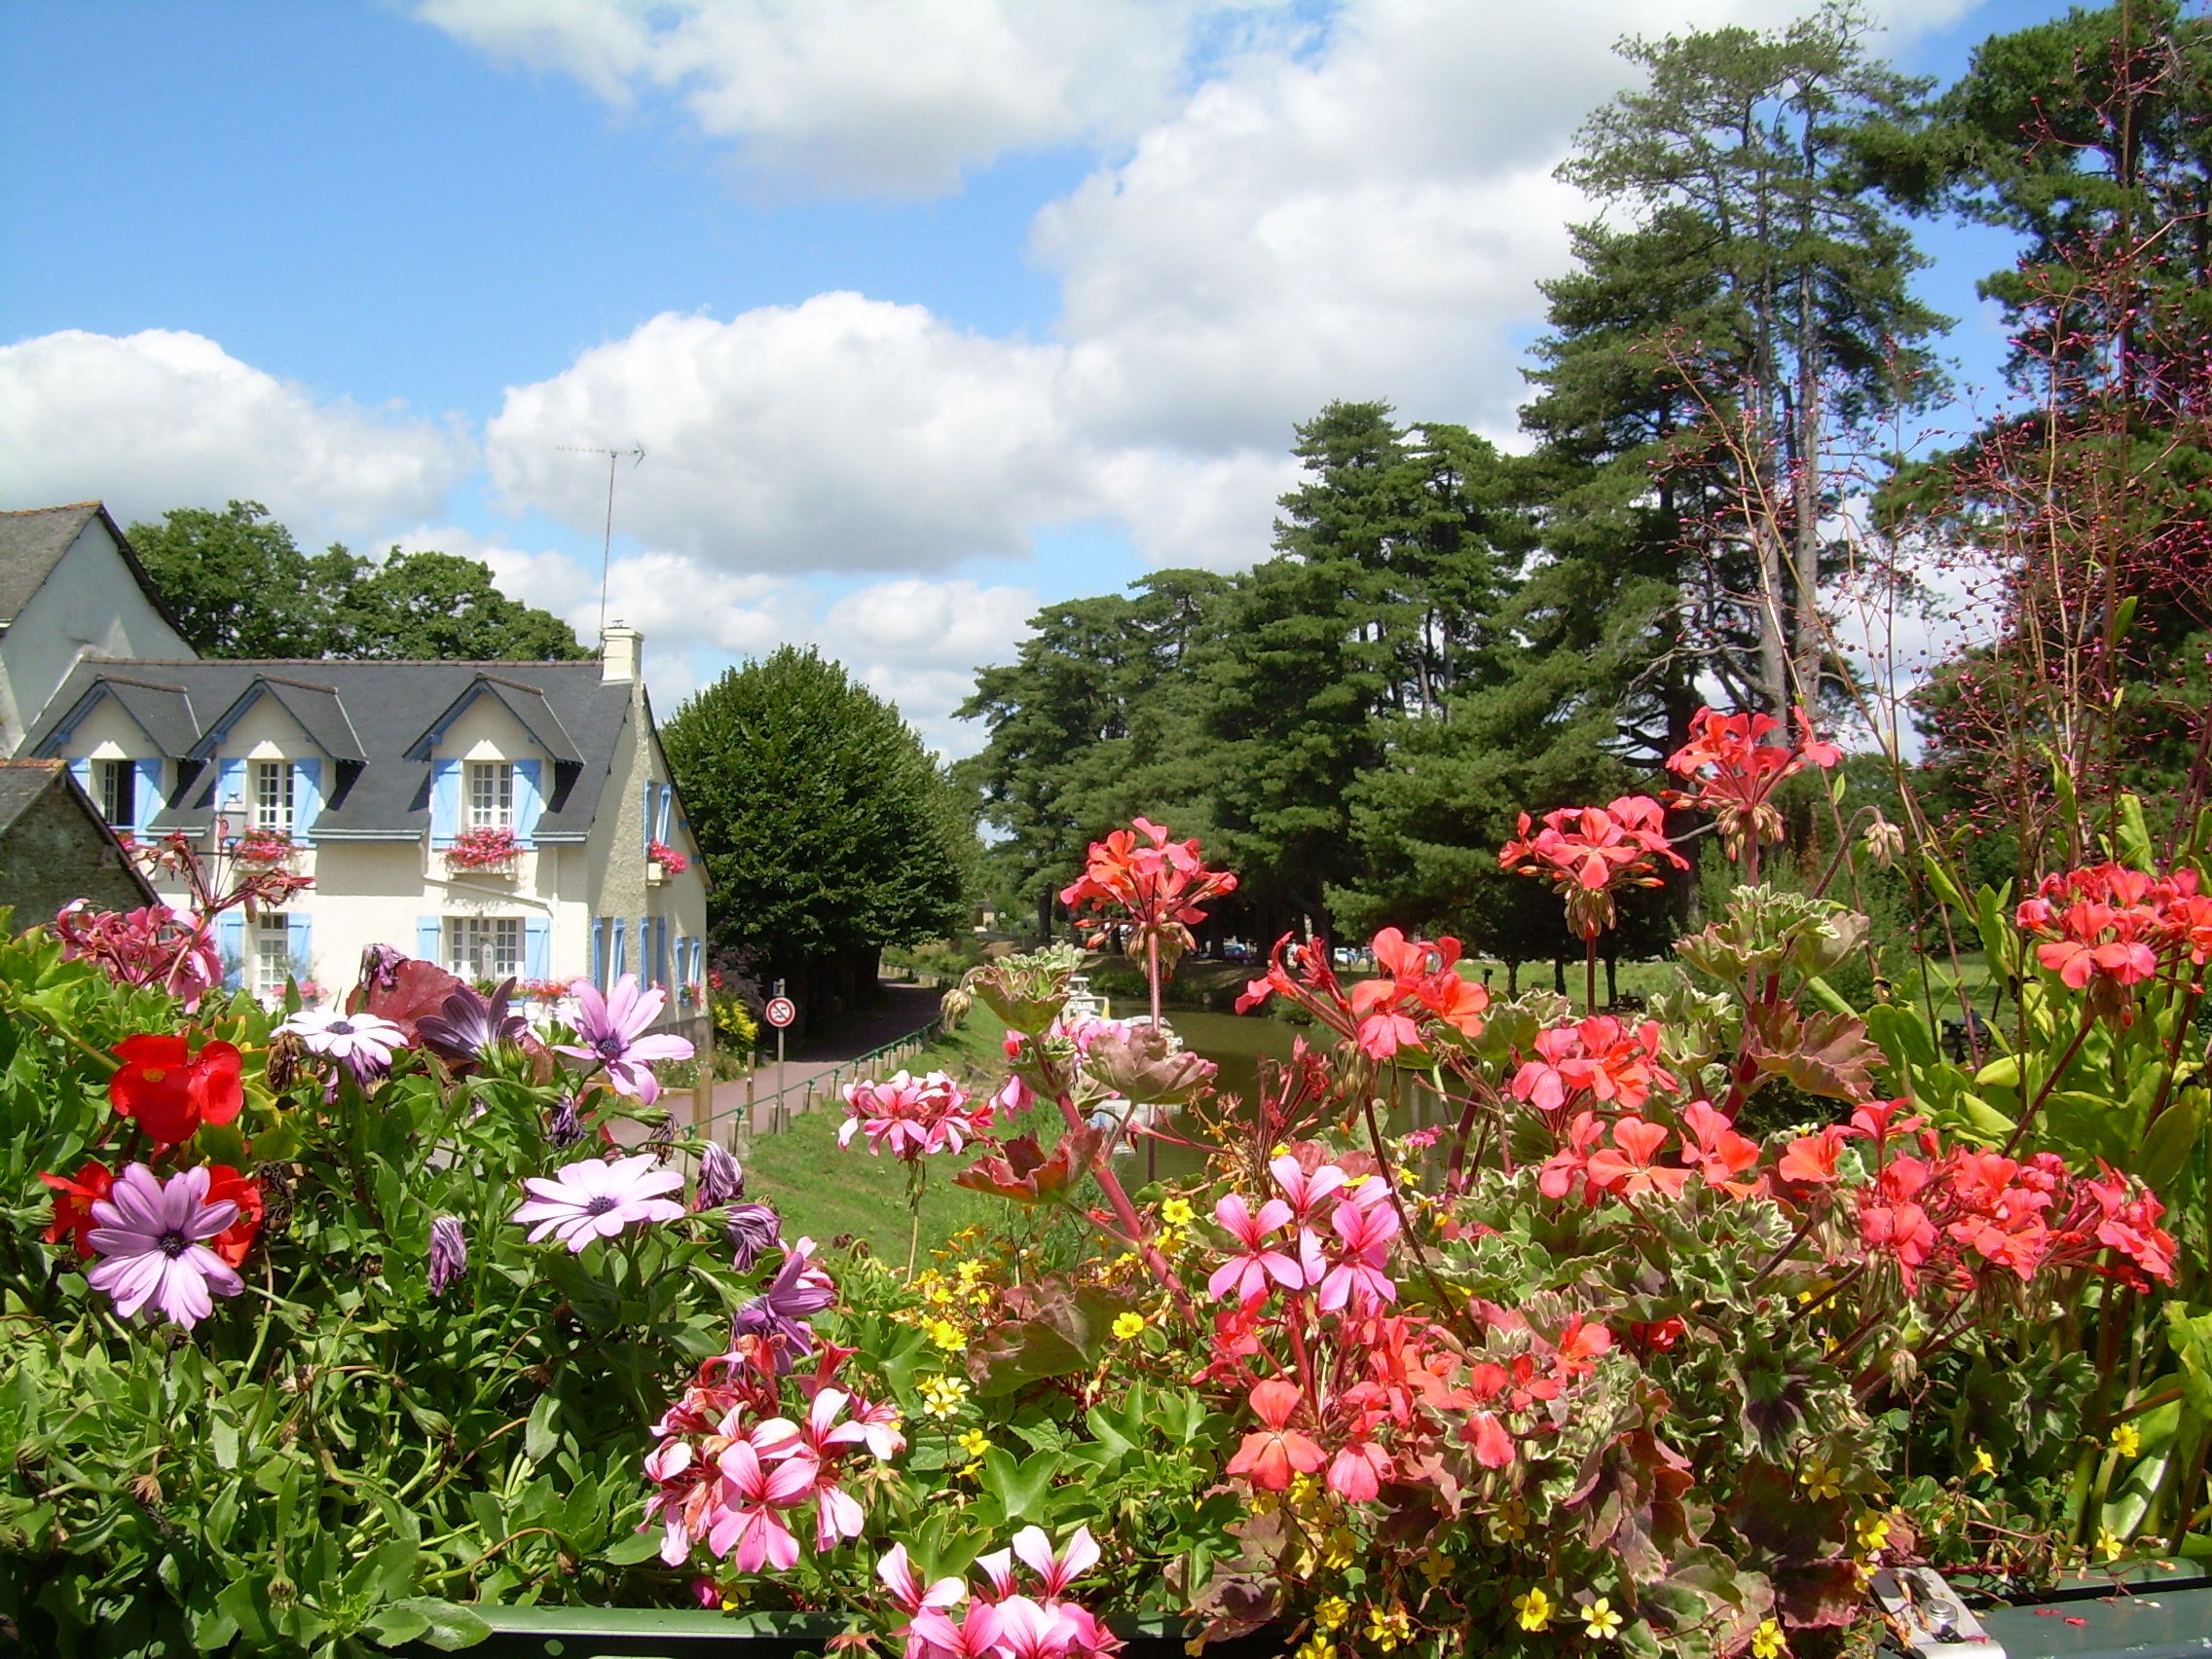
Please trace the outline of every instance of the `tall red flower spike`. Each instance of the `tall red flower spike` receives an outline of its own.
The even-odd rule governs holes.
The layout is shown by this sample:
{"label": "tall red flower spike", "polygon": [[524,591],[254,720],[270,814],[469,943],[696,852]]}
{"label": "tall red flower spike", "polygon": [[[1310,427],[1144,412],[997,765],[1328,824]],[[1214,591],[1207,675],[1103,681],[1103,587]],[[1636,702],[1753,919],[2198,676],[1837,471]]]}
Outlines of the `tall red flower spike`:
{"label": "tall red flower spike", "polygon": [[1520,838],[1508,842],[1499,853],[1500,867],[1549,879],[1564,897],[1570,930],[1588,941],[1616,920],[1615,892],[1624,886],[1661,886],[1654,860],[1663,859],[1679,868],[1689,868],[1663,831],[1664,807],[1650,796],[1619,796],[1604,807],[1564,808],[1546,814],[1538,830],[1526,811],[1519,818]]}
{"label": "tall red flower spike", "polygon": [[1781,783],[1810,764],[1825,769],[1838,764],[1842,754],[1836,746],[1816,739],[1809,718],[1801,707],[1791,710],[1798,735],[1793,745],[1776,745],[1766,740],[1782,728],[1782,721],[1770,715],[1750,712],[1724,716],[1709,706],[1693,715],[1689,741],[1666,760],[1667,767],[1697,787],[1682,799],[1713,814],[1729,859],[1742,860],[1761,842],[1781,840],[1784,830],[1781,815],[1770,798]]}
{"label": "tall red flower spike", "polygon": [[[1130,954],[1137,954],[1157,941],[1161,962],[1170,967],[1191,941],[1190,925],[1206,919],[1200,904],[1233,892],[1238,883],[1234,873],[1204,866],[1196,837],[1173,841],[1166,828],[1139,816],[1130,830],[1118,830],[1089,847],[1085,874],[1058,895],[1071,911],[1088,904],[1096,912],[1120,909],[1132,929]],[[1090,918],[1092,948],[1098,948],[1121,918],[1099,913]]]}

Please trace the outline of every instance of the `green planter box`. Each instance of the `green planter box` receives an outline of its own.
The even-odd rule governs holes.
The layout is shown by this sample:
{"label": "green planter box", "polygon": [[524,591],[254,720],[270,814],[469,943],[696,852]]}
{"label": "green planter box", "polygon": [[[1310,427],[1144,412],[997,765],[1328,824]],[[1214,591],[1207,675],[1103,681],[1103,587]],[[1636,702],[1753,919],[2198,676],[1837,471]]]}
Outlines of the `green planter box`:
{"label": "green planter box", "polygon": [[[825,1643],[847,1628],[844,1620],[830,1615],[781,1613],[735,1615],[697,1609],[524,1608],[478,1608],[494,1627],[493,1637],[464,1652],[476,1659],[793,1659],[822,1652]],[[1154,1618],[1109,1620],[1127,1644],[1123,1659],[1183,1659],[1190,1630],[1182,1621]],[[1279,1659],[1288,1646],[1273,1635],[1264,1632],[1235,1641],[1208,1643],[1207,1659]],[[419,1643],[401,1650],[410,1659],[446,1659]]]}

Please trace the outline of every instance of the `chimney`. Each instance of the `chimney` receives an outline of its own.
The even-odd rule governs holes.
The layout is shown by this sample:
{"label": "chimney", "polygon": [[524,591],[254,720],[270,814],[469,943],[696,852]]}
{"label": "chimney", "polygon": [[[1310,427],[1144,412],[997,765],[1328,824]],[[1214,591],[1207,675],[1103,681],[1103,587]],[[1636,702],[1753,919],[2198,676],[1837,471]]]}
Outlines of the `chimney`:
{"label": "chimney", "polygon": [[602,682],[630,682],[639,681],[642,655],[642,637],[639,631],[617,621],[604,629],[601,640]]}

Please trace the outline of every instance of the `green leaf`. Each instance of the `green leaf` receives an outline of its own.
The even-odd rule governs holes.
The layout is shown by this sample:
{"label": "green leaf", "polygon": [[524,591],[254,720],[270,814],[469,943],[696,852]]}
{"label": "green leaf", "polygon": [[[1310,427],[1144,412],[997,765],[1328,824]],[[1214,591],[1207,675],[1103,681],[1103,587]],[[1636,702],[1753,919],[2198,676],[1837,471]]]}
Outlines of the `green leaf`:
{"label": "green leaf", "polygon": [[2204,1133],[2211,1098],[2204,1089],[2192,1088],[2179,1090],[2159,1117],[2153,1121],[2133,1161],[2132,1171],[2163,1198],[2171,1202],[2168,1191],[2188,1170],[2191,1156]]}
{"label": "green leaf", "polygon": [[540,1395],[530,1414],[525,1432],[525,1455],[533,1462],[542,1462],[552,1455],[560,1440],[553,1423],[559,1410],[559,1397],[549,1390]]}
{"label": "green leaf", "polygon": [[1064,1460],[1061,1454],[1046,1451],[1037,1452],[1017,1464],[1003,1449],[993,1446],[984,1453],[979,1480],[984,1491],[997,1499],[1007,1522],[1020,1520],[1040,1522],[1044,1519],[1044,1497]]}
{"label": "green leaf", "polygon": [[451,1651],[468,1647],[486,1640],[494,1633],[491,1625],[471,1607],[430,1598],[412,1598],[387,1604],[379,1614],[380,1621],[407,1618],[419,1619],[422,1625],[405,1637],[383,1639],[383,1645],[394,1645],[401,1641],[422,1641],[438,1650]]}
{"label": "green leaf", "polygon": [[621,1538],[602,1552],[602,1559],[614,1566],[630,1566],[639,1564],[657,1556],[662,1541],[658,1531],[648,1530],[635,1532]]}

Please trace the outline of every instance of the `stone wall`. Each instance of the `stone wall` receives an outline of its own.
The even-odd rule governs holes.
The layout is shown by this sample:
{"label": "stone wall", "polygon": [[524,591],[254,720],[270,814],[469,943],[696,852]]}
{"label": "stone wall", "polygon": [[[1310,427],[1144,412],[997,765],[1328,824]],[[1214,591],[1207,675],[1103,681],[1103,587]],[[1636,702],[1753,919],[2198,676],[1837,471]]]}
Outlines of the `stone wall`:
{"label": "stone wall", "polygon": [[130,910],[147,903],[143,891],[123,865],[121,853],[82,812],[66,786],[56,781],[0,835],[0,907],[13,906],[15,914],[9,926],[15,932],[51,919],[60,907],[80,898],[102,909]]}

